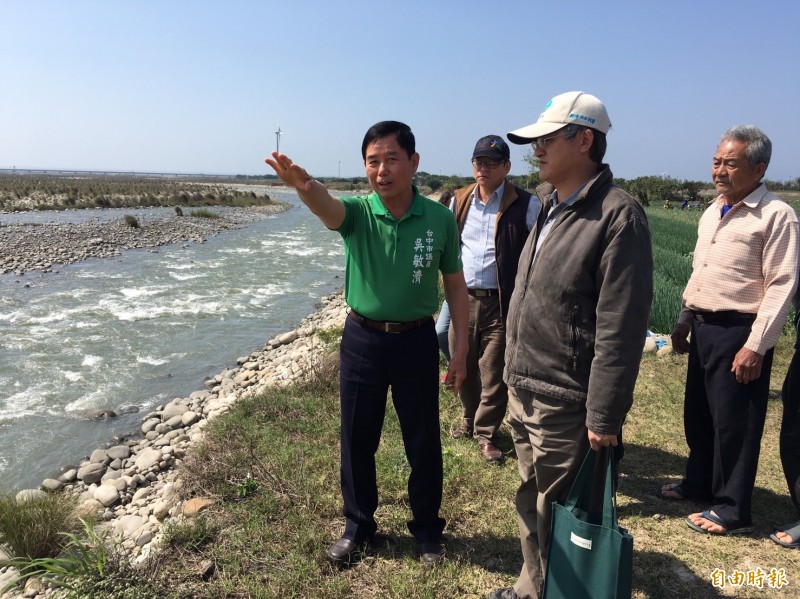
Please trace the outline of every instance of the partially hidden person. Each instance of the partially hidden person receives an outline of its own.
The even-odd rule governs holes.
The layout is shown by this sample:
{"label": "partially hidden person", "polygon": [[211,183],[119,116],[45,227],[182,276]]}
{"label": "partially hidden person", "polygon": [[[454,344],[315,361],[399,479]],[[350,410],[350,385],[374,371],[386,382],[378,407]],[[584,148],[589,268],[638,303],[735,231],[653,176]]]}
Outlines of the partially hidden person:
{"label": "partially hidden person", "polygon": [[779,447],[781,461],[789,492],[790,497],[798,513],[798,520],[792,523],[778,526],[770,536],[775,543],[788,548],[800,548],[800,281],[793,300],[795,311],[795,330],[797,334],[794,353],[782,389],[782,402],[783,408]]}
{"label": "partially hidden person", "polygon": [[529,233],[535,223],[541,208],[538,198],[511,183],[507,177],[511,168],[509,145],[499,136],[492,134],[480,138],[475,144],[471,160],[475,183],[456,190],[452,207],[460,230],[462,259],[469,297],[467,371],[459,393],[463,413],[461,421],[451,435],[455,438],[476,438],[482,458],[490,464],[501,464],[505,458],[498,444],[498,433],[506,412],[508,392],[503,376],[505,361],[505,322],[517,272],[517,265]]}
{"label": "partially hidden person", "polygon": [[[445,298],[442,304],[436,321],[435,328],[440,350],[445,359],[448,364],[450,360],[449,339],[449,331],[451,318],[449,307]],[[451,204],[453,196],[453,190],[448,187],[441,191],[438,201],[449,208]]]}

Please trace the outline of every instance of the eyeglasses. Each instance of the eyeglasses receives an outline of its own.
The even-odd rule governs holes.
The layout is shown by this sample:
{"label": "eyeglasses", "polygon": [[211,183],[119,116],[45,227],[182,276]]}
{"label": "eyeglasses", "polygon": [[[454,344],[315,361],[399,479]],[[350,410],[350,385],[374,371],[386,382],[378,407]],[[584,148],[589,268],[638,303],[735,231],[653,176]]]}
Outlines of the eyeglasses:
{"label": "eyeglasses", "polygon": [[568,135],[567,133],[560,133],[544,138],[537,138],[531,142],[531,146],[533,150],[545,150],[550,144],[553,140],[559,137],[564,137]]}
{"label": "eyeglasses", "polygon": [[505,163],[501,161],[493,161],[473,159],[472,162],[473,166],[478,170],[491,170],[496,168]]}

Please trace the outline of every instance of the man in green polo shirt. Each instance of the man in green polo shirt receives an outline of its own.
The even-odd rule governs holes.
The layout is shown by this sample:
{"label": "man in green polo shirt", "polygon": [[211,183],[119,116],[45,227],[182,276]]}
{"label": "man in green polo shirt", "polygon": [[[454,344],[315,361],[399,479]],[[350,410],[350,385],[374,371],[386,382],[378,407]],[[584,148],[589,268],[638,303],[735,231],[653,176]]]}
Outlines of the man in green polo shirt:
{"label": "man in green polo shirt", "polygon": [[445,383],[457,393],[465,375],[466,351],[467,296],[460,256],[459,236],[454,216],[446,207],[420,195],[411,182],[419,163],[413,134],[406,124],[385,120],[367,130],[361,149],[373,194],[343,199],[333,197],[328,190],[288,157],[275,151],[266,161],[285,183],[294,187],[303,203],[330,229],[338,231],[344,240],[346,264],[345,298],[350,308],[340,347],[341,454],[341,482],[346,522],[343,536],[330,547],[326,556],[336,565],[350,565],[362,546],[377,543],[377,525],[374,516],[378,503],[375,465],[389,386],[400,424],[411,472],[407,486],[413,518],[408,524],[423,562],[436,563],[444,557],[442,534],[445,522],[439,515],[442,493],[442,465],[438,397],[438,343],[432,317],[438,306],[438,279],[440,271],[451,313],[455,344]]}

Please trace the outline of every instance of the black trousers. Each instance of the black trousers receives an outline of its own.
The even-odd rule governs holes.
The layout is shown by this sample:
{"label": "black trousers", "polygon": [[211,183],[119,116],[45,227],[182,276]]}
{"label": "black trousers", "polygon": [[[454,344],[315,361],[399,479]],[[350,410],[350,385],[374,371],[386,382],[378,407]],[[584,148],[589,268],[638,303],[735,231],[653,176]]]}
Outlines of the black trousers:
{"label": "black trousers", "polygon": [[781,461],[789,490],[790,496],[800,516],[800,348],[795,351],[788,370],[782,391],[783,412],[780,436],[780,451]]}
{"label": "black trousers", "polygon": [[442,497],[443,473],[439,418],[438,343],[433,322],[402,333],[387,333],[364,327],[347,318],[340,348],[341,450],[341,483],[346,521],[344,537],[360,542],[372,537],[378,529],[374,516],[378,503],[375,455],[379,445],[385,413],[388,390],[391,386],[394,406],[398,416],[406,454],[410,467],[408,486],[409,502],[413,517],[407,526],[418,542],[439,541],[446,522],[438,516]]}
{"label": "black trousers", "polygon": [[751,525],[751,503],[767,406],[773,351],[769,350],[765,355],[760,378],[747,384],[738,383],[731,369],[734,357],[743,346],[750,332],[752,320],[735,318],[708,323],[693,322],[688,365],[684,409],[684,428],[689,451],[685,476],[681,484],[688,496],[713,501],[713,510],[729,528]]}

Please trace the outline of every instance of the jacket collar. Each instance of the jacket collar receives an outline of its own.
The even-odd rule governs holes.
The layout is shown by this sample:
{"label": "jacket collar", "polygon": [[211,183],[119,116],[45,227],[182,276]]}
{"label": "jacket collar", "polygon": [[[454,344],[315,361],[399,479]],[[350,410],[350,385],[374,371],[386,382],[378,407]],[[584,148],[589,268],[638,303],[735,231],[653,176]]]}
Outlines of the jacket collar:
{"label": "jacket collar", "polygon": [[[599,172],[585,184],[573,204],[578,204],[585,200],[585,198],[601,187],[613,181],[613,175],[608,164],[601,163]],[[547,205],[550,197],[555,190],[555,187],[549,183],[543,183],[536,187],[535,191],[543,206]]]}

